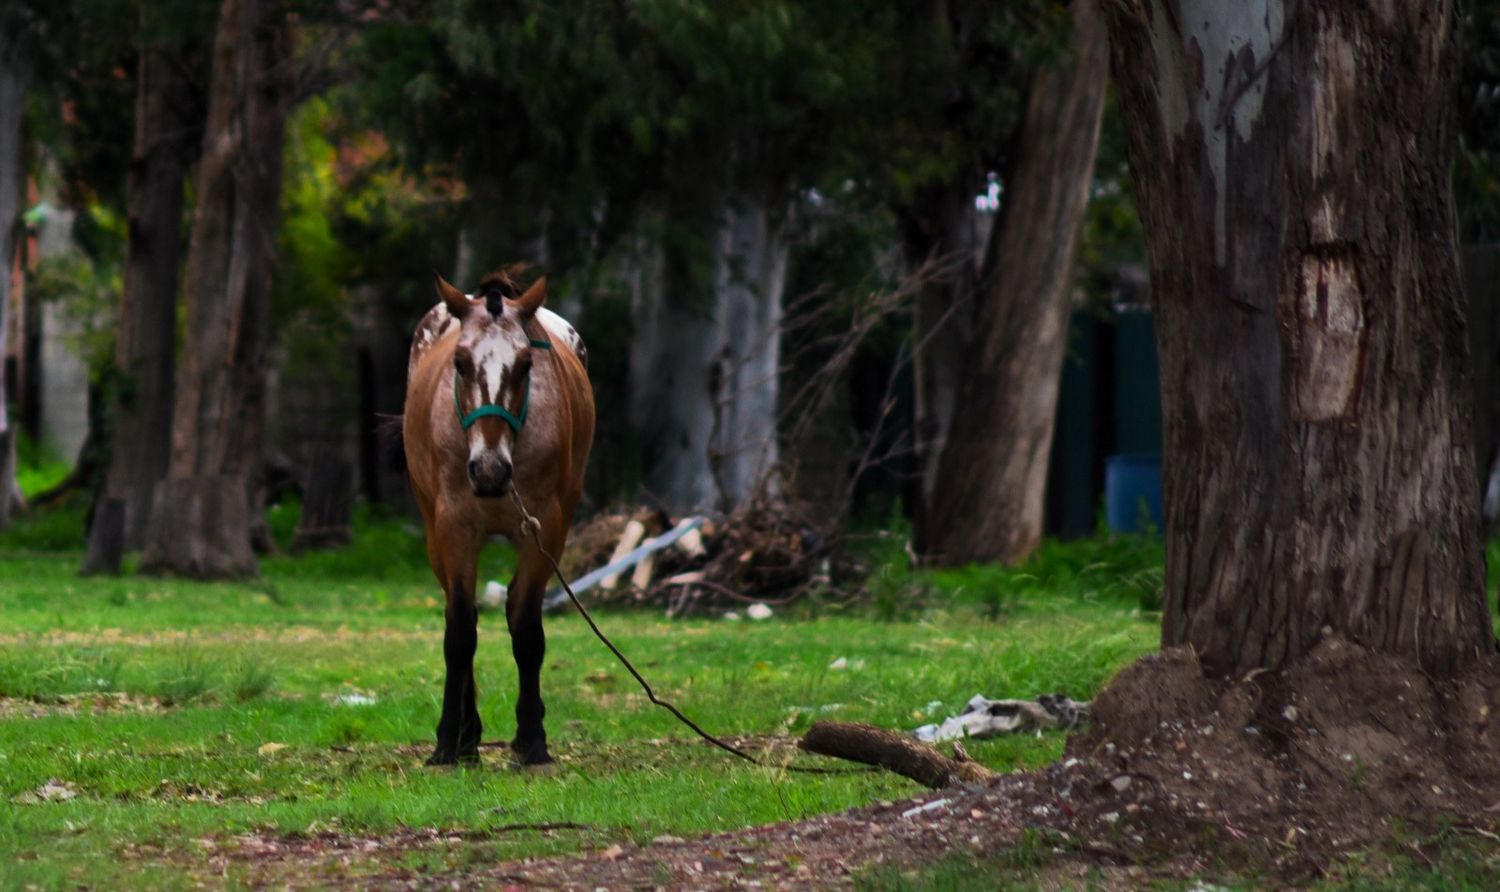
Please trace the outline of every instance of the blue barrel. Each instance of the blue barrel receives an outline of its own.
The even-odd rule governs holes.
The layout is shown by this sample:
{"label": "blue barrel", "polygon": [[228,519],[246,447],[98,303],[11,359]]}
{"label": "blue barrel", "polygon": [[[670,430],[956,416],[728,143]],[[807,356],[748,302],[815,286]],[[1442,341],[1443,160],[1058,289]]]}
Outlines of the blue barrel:
{"label": "blue barrel", "polygon": [[1106,521],[1109,531],[1117,533],[1131,533],[1141,531],[1146,521],[1159,533],[1162,527],[1161,456],[1154,453],[1112,455],[1106,460],[1105,499]]}

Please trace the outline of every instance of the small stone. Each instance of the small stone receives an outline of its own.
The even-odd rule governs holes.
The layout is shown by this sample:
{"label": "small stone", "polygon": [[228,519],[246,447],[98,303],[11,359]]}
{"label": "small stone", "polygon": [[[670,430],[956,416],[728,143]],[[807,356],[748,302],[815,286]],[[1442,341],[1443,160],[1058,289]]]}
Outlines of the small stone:
{"label": "small stone", "polygon": [[738,612],[732,611],[728,611],[724,613],[722,618],[726,621],[737,622],[741,620],[741,616]]}
{"label": "small stone", "polygon": [[757,603],[751,605],[746,611],[746,615],[753,620],[764,620],[772,617],[772,611],[770,607],[762,603]]}
{"label": "small stone", "polygon": [[1129,788],[1131,784],[1131,778],[1127,775],[1120,775],[1111,780],[1111,786],[1118,792],[1123,792]]}

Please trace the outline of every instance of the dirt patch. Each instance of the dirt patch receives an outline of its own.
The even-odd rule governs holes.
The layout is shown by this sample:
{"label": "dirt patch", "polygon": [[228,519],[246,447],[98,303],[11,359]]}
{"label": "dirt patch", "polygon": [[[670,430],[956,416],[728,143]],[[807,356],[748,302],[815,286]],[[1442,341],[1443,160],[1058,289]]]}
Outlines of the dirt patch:
{"label": "dirt patch", "polygon": [[311,626],[292,626],[270,629],[252,626],[242,626],[216,630],[176,629],[160,629],[147,632],[130,632],[117,628],[83,631],[55,631],[0,635],[0,646],[89,646],[150,646],[237,644],[300,644],[304,643],[431,640],[432,633],[424,629],[355,628],[348,626],[326,628]]}
{"label": "dirt patch", "polygon": [[117,712],[160,712],[170,707],[160,698],[148,696],[116,692],[64,694],[35,698],[0,697],[0,719],[25,718],[37,718],[56,715],[103,714]]}
{"label": "dirt patch", "polygon": [[[1490,658],[1463,678],[1436,681],[1409,664],[1330,639],[1288,671],[1217,683],[1205,681],[1192,654],[1178,649],[1145,658],[1124,671],[1094,702],[1095,727],[1070,741],[1065,760],[1038,771],[805,820],[685,840],[663,837],[641,846],[591,837],[603,849],[579,856],[468,866],[429,874],[398,865],[350,884],[402,889],[483,888],[512,885],[563,888],[822,888],[848,885],[871,867],[915,867],[963,852],[1067,885],[1086,872],[1091,886],[1135,889],[1154,878],[1229,877],[1241,871],[1278,885],[1296,886],[1325,876],[1344,854],[1446,826],[1492,836],[1500,803],[1500,750],[1492,720],[1500,700],[1500,658]],[[285,883],[289,864],[316,870],[330,856],[290,839],[271,860],[283,866],[260,879]],[[347,858],[370,841],[351,836],[337,857]],[[450,842],[461,835],[419,831]],[[413,840],[390,839],[397,849]]]}

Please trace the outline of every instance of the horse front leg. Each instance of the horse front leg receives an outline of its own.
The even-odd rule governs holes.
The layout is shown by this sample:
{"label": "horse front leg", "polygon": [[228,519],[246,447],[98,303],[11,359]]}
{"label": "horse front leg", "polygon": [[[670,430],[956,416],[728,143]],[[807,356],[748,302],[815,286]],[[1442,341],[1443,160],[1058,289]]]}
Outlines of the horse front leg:
{"label": "horse front leg", "polygon": [[[546,648],[542,617],[544,593],[553,571],[550,562],[537,549],[536,542],[527,535],[518,545],[518,566],[507,603],[507,618],[518,675],[519,689],[516,707],[517,732],[510,746],[523,764],[534,765],[552,762],[543,723],[545,708],[540,692],[540,672]],[[565,541],[561,525],[554,520],[542,523],[540,534],[544,546],[551,555],[560,556]]]}
{"label": "horse front leg", "polygon": [[444,643],[445,680],[441,715],[436,729],[437,743],[434,751],[427,761],[427,765],[448,765],[478,761],[482,727],[477,707],[473,668],[474,655],[477,649],[477,605],[475,597],[475,582],[477,571],[478,543],[467,543],[473,537],[460,533],[444,538],[440,529],[438,542],[461,543],[454,553],[445,553],[443,563],[446,569],[444,584],[446,597]]}

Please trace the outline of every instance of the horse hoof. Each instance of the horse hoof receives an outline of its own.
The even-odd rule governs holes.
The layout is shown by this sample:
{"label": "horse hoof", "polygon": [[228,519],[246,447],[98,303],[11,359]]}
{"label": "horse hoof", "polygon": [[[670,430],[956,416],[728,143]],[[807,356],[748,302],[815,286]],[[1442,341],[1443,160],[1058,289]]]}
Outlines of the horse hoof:
{"label": "horse hoof", "polygon": [[429,767],[447,767],[461,764],[476,765],[481,761],[477,751],[459,753],[438,749],[426,760],[425,765]]}
{"label": "horse hoof", "polygon": [[536,742],[525,744],[513,740],[510,747],[512,751],[518,758],[521,764],[527,766],[535,766],[551,764],[554,760],[550,755],[545,742]]}

